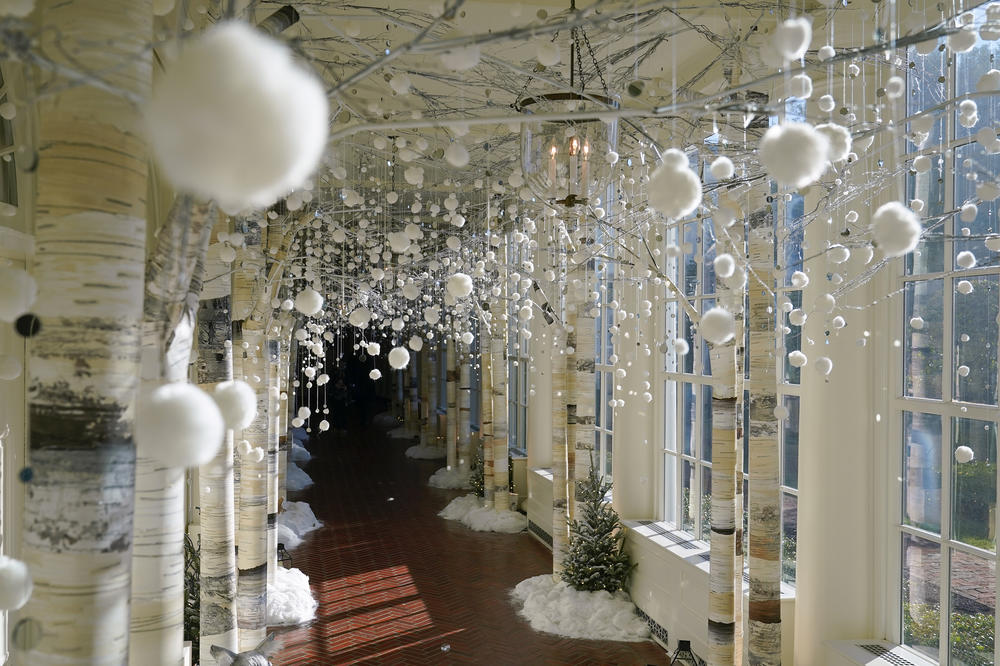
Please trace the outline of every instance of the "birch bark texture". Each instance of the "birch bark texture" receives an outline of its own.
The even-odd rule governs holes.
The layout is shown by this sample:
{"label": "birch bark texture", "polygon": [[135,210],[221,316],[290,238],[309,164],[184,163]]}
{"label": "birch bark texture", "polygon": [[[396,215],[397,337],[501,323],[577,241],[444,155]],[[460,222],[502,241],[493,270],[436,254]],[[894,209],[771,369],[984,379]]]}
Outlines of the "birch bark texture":
{"label": "birch bark texture", "polygon": [[748,287],[749,321],[749,474],[753,482],[749,489],[749,568],[748,663],[754,666],[775,666],[781,663],[781,620],[780,605],[781,551],[781,517],[779,463],[779,422],[774,411],[777,405],[775,285],[773,275],[775,244],[774,218],[770,207],[750,214],[748,236],[751,274]]}
{"label": "birch bark texture", "polygon": [[[716,281],[717,304],[732,313],[735,320],[734,337],[721,344],[709,344],[709,355],[714,383],[712,397],[712,453],[708,643],[708,662],[713,665],[739,665],[742,661],[742,573],[743,569],[742,452],[739,407],[743,390],[741,364],[738,360],[743,348],[743,284],[731,287],[723,278]],[[716,229],[717,253],[728,252],[737,256],[743,256],[743,239],[740,223],[728,229]]]}
{"label": "birch bark texture", "polygon": [[[484,500],[487,506],[494,506],[495,489],[492,481],[494,472],[493,421],[493,369],[491,347],[491,324],[482,321],[480,335],[480,415],[479,440],[482,448]],[[488,311],[489,305],[484,303],[483,307],[484,311]]]}
{"label": "birch bark texture", "polygon": [[458,462],[458,426],[457,389],[458,373],[456,365],[457,359],[456,348],[457,342],[452,338],[446,342],[446,429],[446,465],[449,470],[457,468]]}
{"label": "birch bark texture", "polygon": [[151,81],[152,12],[149,0],[110,0],[98,3],[39,0],[35,15],[45,26],[40,46],[56,63],[74,71],[100,72],[107,89],[80,82],[57,86],[37,103],[39,143],[33,273],[40,289],[35,311],[42,328],[29,343],[29,463],[32,476],[27,485],[22,556],[34,577],[34,595],[12,621],[16,662],[35,665],[120,664],[127,662],[135,458],[131,412],[139,375],[146,233],[147,153],[140,110],[129,98],[148,98]]}
{"label": "birch bark texture", "polygon": [[[232,650],[238,649],[235,605],[237,581],[236,569],[233,452],[234,434],[229,428],[216,457],[198,470],[201,532],[200,557],[200,662],[210,664],[212,644]],[[198,316],[197,380],[201,389],[211,392],[219,383],[232,380],[233,374],[230,308],[230,296],[201,300]]]}
{"label": "birch bark texture", "polygon": [[459,360],[459,368],[458,393],[457,398],[458,406],[457,449],[459,469],[466,473],[470,468],[471,452],[471,367],[466,353]]}
{"label": "birch bark texture", "polygon": [[[137,458],[132,563],[130,646],[129,663],[138,666],[151,663],[180,664],[183,660],[184,560],[185,508],[185,469],[168,467],[154,458],[139,454]],[[198,204],[191,196],[176,197],[163,228],[157,233],[155,250],[147,264],[145,284],[142,364],[141,373],[143,390],[150,390],[165,382],[186,382],[193,345],[198,296],[201,291],[205,257],[215,212],[212,204]]]}
{"label": "birch bark texture", "polygon": [[495,511],[510,510],[509,468],[508,457],[508,404],[507,399],[506,322],[500,309],[506,307],[505,299],[500,305],[495,303],[490,344],[491,363],[492,431],[494,506]]}
{"label": "birch bark texture", "polygon": [[551,342],[552,422],[552,463],[553,485],[552,519],[553,555],[553,575],[556,580],[561,580],[561,573],[568,543],[568,495],[567,491],[568,475],[567,444],[566,381],[567,357],[557,335],[553,333]]}

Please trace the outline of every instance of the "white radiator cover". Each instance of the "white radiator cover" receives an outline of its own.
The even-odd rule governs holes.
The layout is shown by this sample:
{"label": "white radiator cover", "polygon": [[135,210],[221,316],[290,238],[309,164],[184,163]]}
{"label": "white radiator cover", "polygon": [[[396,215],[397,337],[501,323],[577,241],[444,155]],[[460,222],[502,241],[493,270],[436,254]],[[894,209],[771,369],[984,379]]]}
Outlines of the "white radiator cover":
{"label": "white radiator cover", "polygon": [[875,666],[938,666],[938,661],[926,658],[913,650],[885,640],[869,639],[859,639],[857,640],[844,640],[827,642],[827,666],[854,666],[858,665]]}

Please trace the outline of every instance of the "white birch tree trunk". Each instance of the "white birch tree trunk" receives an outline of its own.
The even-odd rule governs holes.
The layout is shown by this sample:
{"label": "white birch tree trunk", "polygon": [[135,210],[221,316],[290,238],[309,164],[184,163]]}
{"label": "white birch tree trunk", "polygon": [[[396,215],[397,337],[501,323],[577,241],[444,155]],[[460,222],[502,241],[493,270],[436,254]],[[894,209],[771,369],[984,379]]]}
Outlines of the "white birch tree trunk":
{"label": "white birch tree trunk", "polygon": [[458,431],[457,386],[458,374],[456,366],[457,357],[456,350],[457,340],[447,339],[446,358],[446,435],[445,439],[446,445],[446,465],[449,470],[455,469],[458,464]]}
{"label": "white birch tree trunk", "polygon": [[277,560],[277,543],[276,522],[278,510],[279,486],[278,460],[279,438],[278,400],[279,388],[278,340],[267,338],[266,345],[260,352],[263,357],[266,380],[264,387],[265,399],[267,406],[267,431],[266,435],[267,453],[267,516],[266,520],[267,542],[267,582],[273,585],[276,574]]}
{"label": "white birch tree trunk", "polygon": [[[233,456],[234,438],[232,429],[227,429],[223,444],[216,456],[199,470],[199,485],[201,536],[200,559],[200,658],[202,664],[211,664],[210,646],[217,645],[232,650],[238,649],[235,602],[237,581],[236,570]],[[218,383],[233,379],[232,333],[230,315],[230,296],[226,296],[201,301],[198,318],[198,350],[197,377],[199,386],[210,393]]]}
{"label": "white birch tree trunk", "polygon": [[482,324],[479,340],[480,370],[481,383],[480,390],[480,419],[479,440],[482,447],[484,500],[487,506],[494,506],[495,489],[493,484],[494,464],[493,432],[494,406],[492,384],[493,380],[490,325]]}
{"label": "white birch tree trunk", "polygon": [[[710,346],[711,369],[714,380],[712,402],[712,472],[708,640],[709,646],[708,662],[713,665],[739,665],[742,661],[743,512],[742,507],[743,465],[740,406],[743,390],[741,353],[744,345],[743,310],[743,287],[731,288],[721,278],[716,282],[717,303],[735,316],[735,337],[726,343]],[[718,230],[716,252],[742,256],[744,251],[740,223],[726,230]]]}
{"label": "white birch tree trunk", "polygon": [[[133,563],[129,663],[138,666],[149,663],[180,664],[183,660],[185,489],[185,469],[167,467],[155,459],[139,455],[137,459],[135,496],[136,504],[133,537]],[[164,226],[157,235],[156,248],[147,265],[144,310],[142,380],[145,389],[151,389],[164,382],[186,382],[193,343],[198,294],[201,290],[205,254],[212,227],[215,206],[197,203],[189,196],[180,196],[175,200]]]}
{"label": "white birch tree trunk", "polygon": [[567,355],[557,336],[553,333],[551,344],[552,417],[552,472],[553,476],[552,529],[553,576],[559,581],[568,544],[568,470],[567,447],[566,378]]}
{"label": "white birch tree trunk", "polygon": [[575,506],[583,486],[587,481],[592,461],[596,420],[596,402],[595,397],[596,381],[595,372],[596,368],[595,323],[593,308],[597,306],[586,298],[578,296],[574,300],[576,311],[571,318],[573,329],[568,336],[567,345],[573,348],[574,353],[568,357],[569,363],[568,371],[572,376],[572,389],[567,398],[567,423],[571,425],[572,438],[567,440],[573,462],[570,472],[573,482],[570,488],[572,494],[571,517],[576,517]]}
{"label": "white birch tree trunk", "polygon": [[459,469],[466,473],[470,468],[471,460],[471,432],[470,428],[471,408],[471,367],[466,355],[459,359],[458,406],[457,451]]}
{"label": "white birch tree trunk", "polygon": [[508,431],[508,412],[506,372],[507,368],[506,353],[506,322],[501,310],[506,309],[506,299],[493,307],[492,335],[490,340],[492,411],[492,441],[494,509],[498,511],[510,509],[508,452],[509,448]]}
{"label": "white birch tree trunk", "polygon": [[776,306],[773,273],[775,242],[773,215],[770,207],[749,216],[749,248],[752,273],[749,278],[749,425],[749,475],[753,482],[749,490],[749,564],[748,663],[757,666],[775,666],[781,663],[781,622],[780,599],[781,559],[781,517],[779,463],[779,422],[773,411],[777,405],[776,340]]}
{"label": "white birch tree trunk", "polygon": [[[146,232],[147,156],[140,108],[126,98],[85,84],[57,81],[37,105],[40,148],[38,156],[34,272],[40,291],[35,310],[42,328],[30,341],[28,362],[31,478],[26,491],[22,556],[34,578],[34,595],[12,623],[21,650],[14,659],[27,665],[122,664],[127,661],[135,457],[131,411],[139,375]],[[100,3],[39,1],[35,16],[47,27],[39,47],[58,63],[76,71],[99,72],[107,84],[139,99],[148,96],[151,80],[152,15],[149,0],[110,0]]]}
{"label": "white birch tree trunk", "polygon": [[433,441],[432,426],[434,417],[431,406],[431,356],[429,347],[425,346],[419,354],[420,363],[419,390],[419,405],[421,417],[420,434],[420,444],[424,446],[431,446]]}

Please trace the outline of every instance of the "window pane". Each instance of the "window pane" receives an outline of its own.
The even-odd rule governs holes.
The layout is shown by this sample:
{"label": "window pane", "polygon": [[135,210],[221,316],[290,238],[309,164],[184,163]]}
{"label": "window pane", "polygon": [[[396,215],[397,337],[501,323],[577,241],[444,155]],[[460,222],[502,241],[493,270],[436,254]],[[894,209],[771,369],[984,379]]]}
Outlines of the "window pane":
{"label": "window pane", "polygon": [[782,581],[794,585],[796,577],[797,537],[797,496],[787,493],[782,493],[782,552],[781,556],[782,570]]}
{"label": "window pane", "polygon": [[[678,434],[675,419],[670,417],[676,413],[676,401],[677,397],[676,393],[677,383],[673,381],[667,380],[663,382],[663,413],[665,417],[664,422],[663,435],[664,437],[663,446],[665,450],[676,452],[677,448]],[[669,480],[673,477],[665,477]]]}
{"label": "window pane", "polygon": [[695,420],[696,401],[695,400],[694,388],[691,383],[685,382],[682,385],[682,392],[683,402],[681,418],[682,422],[682,450],[685,455],[694,455],[693,448],[693,435],[696,421]]}
{"label": "window pane", "polygon": [[605,393],[603,410],[605,408],[605,429],[610,431],[613,427],[613,410],[610,406],[610,403],[613,398],[614,378],[612,372],[605,372],[603,378]]}
{"label": "window pane", "polygon": [[602,393],[601,390],[603,373],[599,371],[595,373],[595,427],[600,428],[602,420],[601,417],[604,409],[601,398]]}
{"label": "window pane", "polygon": [[996,344],[998,337],[997,317],[1000,312],[1000,292],[997,275],[968,278],[974,289],[970,294],[954,293],[954,347],[956,351],[955,374],[955,396],[957,400],[986,404],[997,404],[997,351]]}
{"label": "window pane", "polygon": [[[784,351],[786,355],[791,352],[801,350],[801,327],[792,325],[786,320],[785,324],[789,328],[789,332],[784,335]],[[787,361],[783,363],[784,369],[784,381],[790,384],[800,384],[801,368],[793,366]],[[802,302],[802,291],[794,291],[787,294],[793,308],[801,308]]]}
{"label": "window pane", "polygon": [[716,240],[714,236],[714,227],[711,220],[703,220],[703,239],[702,244],[703,248],[702,277],[701,294],[715,294],[715,287],[714,260],[716,256]]}
{"label": "window pane", "polygon": [[695,335],[695,330],[692,322],[686,312],[682,312],[679,316],[682,318],[683,338],[688,344],[689,352],[681,358],[679,372],[690,374],[694,374],[694,361],[696,356]]}
{"label": "window pane", "polygon": [[[701,366],[703,375],[712,375],[709,347],[709,344],[702,339],[701,338],[700,343],[702,354]],[[715,307],[716,303],[714,298],[702,299],[702,308],[701,312],[704,313]]]}
{"label": "window pane", "polygon": [[710,540],[711,514],[711,491],[712,487],[711,474],[711,468],[707,467],[702,467],[701,508],[701,529],[699,538],[706,540]]}
{"label": "window pane", "polygon": [[938,279],[906,283],[904,295],[904,365],[903,369],[904,383],[904,394],[908,396],[941,399],[941,372],[943,364],[943,281]]}
{"label": "window pane", "polygon": [[702,436],[701,459],[707,462],[711,462],[712,458],[712,427],[713,423],[712,410],[712,386],[702,385]]}
{"label": "window pane", "polygon": [[940,534],[941,504],[941,419],[939,415],[903,412],[903,443],[904,447],[903,478],[903,523]]}
{"label": "window pane", "polygon": [[604,474],[610,477],[612,474],[612,463],[613,441],[613,435],[609,433],[605,435],[605,446],[604,453],[605,457]]}
{"label": "window pane", "polygon": [[907,534],[903,534],[901,555],[902,561],[902,609],[903,643],[936,660],[938,655],[940,620],[939,576],[940,566],[940,546],[933,542]]}
{"label": "window pane", "polygon": [[[952,468],[952,538],[988,550],[995,550],[996,541],[995,526],[997,468],[996,458],[997,450],[995,423],[956,417],[953,421]],[[974,456],[970,462],[959,462],[959,447],[968,447]],[[968,453],[964,448],[960,453]]]}
{"label": "window pane", "polygon": [[692,503],[693,488],[695,479],[694,475],[696,470],[695,466],[687,460],[682,460],[681,495],[681,528],[692,533],[695,525],[695,512],[697,509],[697,503]]}
{"label": "window pane", "polygon": [[676,505],[676,500],[677,496],[676,487],[676,474],[677,458],[675,455],[668,454],[664,455],[663,484],[664,491],[663,494],[663,514],[664,520],[677,524]]}
{"label": "window pane", "polygon": [[984,558],[953,550],[951,556],[951,573],[949,642],[951,663],[966,666],[994,665],[995,584],[995,560]]}
{"label": "window pane", "polygon": [[682,243],[683,259],[683,288],[685,296],[694,296],[696,292],[698,282],[697,265],[695,261],[695,253],[697,249],[698,241],[698,232],[697,223],[692,222],[684,224],[684,235]]}
{"label": "window pane", "polygon": [[797,489],[799,437],[799,396],[785,395],[783,399],[783,404],[788,411],[788,415],[782,423],[783,485]]}

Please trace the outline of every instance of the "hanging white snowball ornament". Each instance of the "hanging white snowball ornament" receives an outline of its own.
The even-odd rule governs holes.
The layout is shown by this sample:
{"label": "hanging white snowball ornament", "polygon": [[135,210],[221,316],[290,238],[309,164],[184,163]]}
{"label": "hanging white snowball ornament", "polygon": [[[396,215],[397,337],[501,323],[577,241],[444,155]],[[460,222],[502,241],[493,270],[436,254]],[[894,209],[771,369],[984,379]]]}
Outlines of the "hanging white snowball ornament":
{"label": "hanging white snowball ornament", "polygon": [[969,366],[965,365],[960,365],[957,369],[957,374],[961,377],[966,377],[970,374],[970,370]]}
{"label": "hanging white snowball ornament", "polygon": [[242,380],[232,380],[223,382],[217,385],[214,391],[213,396],[223,418],[226,428],[237,430],[247,428],[253,421],[257,414],[257,396],[252,387]]}
{"label": "hanging white snowball ornament", "polygon": [[821,357],[815,361],[814,366],[819,373],[823,375],[829,375],[831,372],[833,367],[833,363],[831,359],[827,357]]}
{"label": "hanging white snowball ornament", "polygon": [[424,320],[429,324],[433,325],[437,324],[440,320],[440,309],[436,306],[430,306],[432,307],[425,308],[423,314]]}
{"label": "hanging white snowball ornament", "polygon": [[719,255],[714,259],[713,264],[717,276],[723,278],[729,278],[734,274],[736,267],[735,259],[729,253],[724,253]]}
{"label": "hanging white snowball ornament", "polygon": [[974,452],[972,448],[964,445],[956,447],[954,454],[956,462],[963,464],[971,462],[974,458]]}
{"label": "hanging white snowball ornament", "polygon": [[807,123],[788,122],[770,127],[760,140],[758,153],[762,164],[769,175],[781,185],[801,188],[814,182],[825,172],[829,154],[830,144],[826,136]]}
{"label": "hanging white snowball ornament", "polygon": [[268,206],[292,189],[301,185],[315,168],[325,149],[329,123],[327,94],[319,79],[296,64],[289,47],[244,23],[225,20],[183,44],[179,57],[170,64],[156,87],[145,116],[154,154],[175,187],[217,200],[227,211]]}
{"label": "hanging white snowball ornament", "polygon": [[20,358],[12,355],[0,354],[0,380],[4,380],[8,381],[13,380],[20,376],[23,371],[23,364]]}
{"label": "hanging white snowball ornament", "polygon": [[801,271],[794,271],[791,277],[790,281],[793,288],[798,289],[804,289],[809,283],[809,275]]}
{"label": "hanging white snowball ornament", "polygon": [[948,35],[945,40],[948,49],[955,53],[964,53],[973,49],[977,40],[977,35],[975,27],[971,25],[967,25]]}
{"label": "hanging white snowball ornament", "polygon": [[310,408],[306,406],[303,406],[298,409],[297,414],[299,418],[306,419],[310,417],[312,413]]}
{"label": "hanging white snowball ornament", "polygon": [[456,47],[442,53],[440,57],[443,65],[448,69],[455,71],[464,71],[473,68],[479,63],[481,56],[480,46],[477,44],[472,44],[462,47]]}
{"label": "hanging white snowball ornament", "polygon": [[464,344],[469,345],[473,344],[474,338],[474,334],[468,331],[466,331],[461,334],[461,340]]}
{"label": "hanging white snowball ornament", "polygon": [[888,257],[896,257],[904,255],[916,248],[920,240],[921,226],[916,214],[900,202],[893,201],[885,204],[878,208],[872,217],[871,232],[874,240],[882,252]]}
{"label": "hanging white snowball ornament", "polygon": [[454,298],[458,299],[467,297],[473,292],[473,283],[472,279],[468,274],[457,272],[450,277],[446,285],[446,289]]}
{"label": "hanging white snowball ornament", "polygon": [[375,380],[379,380],[382,376],[382,375],[379,369],[375,368],[370,371],[369,375],[370,379]]}
{"label": "hanging white snowball ornament", "polygon": [[897,99],[902,97],[905,92],[905,80],[899,76],[891,76],[887,81],[885,87],[886,96],[890,99]]}
{"label": "hanging white snowball ornament", "polygon": [[461,144],[457,142],[451,142],[445,152],[445,158],[450,165],[457,168],[461,168],[467,165],[470,160],[470,156],[466,148]]}
{"label": "hanging white snowball ornament", "polygon": [[817,53],[818,59],[822,62],[829,60],[835,57],[836,53],[835,49],[830,45],[824,45],[819,48]]}
{"label": "hanging white snowball ornament", "polygon": [[825,113],[831,113],[836,106],[836,102],[832,95],[824,94],[817,101],[817,105],[820,110]]}
{"label": "hanging white snowball ornament", "polygon": [[381,349],[380,344],[375,342],[371,342],[366,346],[366,351],[369,355],[374,357],[379,355],[381,353]]}
{"label": "hanging white snowball ornament", "polygon": [[538,42],[536,49],[536,58],[539,63],[546,67],[551,67],[557,64],[561,61],[561,56],[559,48],[557,44],[550,40],[543,40]]}
{"label": "hanging white snowball ornament", "polygon": [[794,326],[801,326],[805,324],[808,316],[806,312],[799,308],[796,308],[789,312],[788,319],[790,324]]}
{"label": "hanging white snowball ornament", "polygon": [[990,69],[977,80],[976,90],[979,92],[989,92],[1000,91],[1000,70],[994,69]]}
{"label": "hanging white snowball ornament", "polygon": [[849,260],[850,256],[850,250],[845,246],[838,244],[834,244],[827,249],[827,257],[833,264],[842,264]]}
{"label": "hanging white snowball ornament", "polygon": [[37,285],[34,278],[22,269],[0,265],[0,320],[7,322],[13,322],[21,315],[29,311],[37,296]]}
{"label": "hanging white snowball ornament", "polygon": [[678,338],[673,341],[672,345],[676,354],[679,356],[683,356],[690,352],[689,344],[684,338]]}
{"label": "hanging white snowball ornament", "polygon": [[418,352],[422,349],[424,344],[423,339],[418,336],[414,335],[408,340],[408,345],[412,351]]}
{"label": "hanging white snowball ornament", "polygon": [[410,355],[406,348],[401,346],[395,347],[388,352],[388,362],[393,369],[400,370],[406,368],[410,360]]}
{"label": "hanging white snowball ornament", "polygon": [[807,99],[812,95],[813,89],[813,83],[811,78],[805,73],[801,73],[792,77],[789,81],[787,92],[789,96],[803,99]]}
{"label": "hanging white snowball ornament", "polygon": [[916,330],[922,330],[925,325],[925,321],[922,317],[918,316],[914,316],[908,321],[911,327]]}
{"label": "hanging white snowball ornament", "polygon": [[713,344],[724,344],[733,338],[735,334],[735,319],[732,313],[721,307],[714,307],[703,314],[699,324],[699,331],[705,340]]}
{"label": "hanging white snowball ornament", "polygon": [[815,129],[826,137],[829,143],[829,153],[828,158],[830,162],[837,162],[846,159],[851,151],[852,143],[852,139],[850,131],[844,126],[833,123],[826,123],[817,125]]}
{"label": "hanging white snowball ornament", "polygon": [[961,207],[960,220],[964,222],[971,222],[975,220],[978,213],[978,207],[973,203],[966,203]]}
{"label": "hanging white snowball ornament", "polygon": [[310,316],[317,314],[322,309],[324,302],[324,298],[318,292],[311,288],[305,288],[296,295],[294,303],[295,309],[305,315]]}
{"label": "hanging white snowball ornament", "polygon": [[960,251],[956,257],[956,263],[960,269],[970,269],[976,266],[976,257],[971,251]]}
{"label": "hanging white snowball ornament", "polygon": [[723,156],[719,156],[710,164],[710,171],[713,177],[719,180],[725,180],[731,178],[735,172],[734,166],[730,158]]}
{"label": "hanging white snowball ornament", "polygon": [[7,611],[13,611],[22,608],[30,598],[33,591],[33,581],[27,565],[22,561],[5,556],[0,556],[0,610]]}
{"label": "hanging white snowball ornament", "polygon": [[351,325],[363,329],[367,328],[371,319],[371,311],[364,307],[359,307],[350,313],[348,320]]}
{"label": "hanging white snowball ornament", "polygon": [[318,429],[322,432],[328,431],[330,427],[330,422],[325,419],[318,422]]}
{"label": "hanging white snowball ornament", "polygon": [[812,23],[807,17],[798,17],[786,20],[777,27],[773,34],[773,45],[775,50],[787,60],[798,60],[804,56],[812,37]]}
{"label": "hanging white snowball ornament", "polygon": [[215,455],[221,445],[225,430],[225,423],[222,414],[214,399],[199,388],[190,383],[167,383],[143,394],[136,403],[135,442],[140,455],[156,459],[169,466],[178,468],[198,466],[209,462]]}
{"label": "hanging white snowball ornament", "polygon": [[788,363],[792,366],[798,368],[805,366],[808,360],[807,356],[802,351],[794,350],[787,355]]}
{"label": "hanging white snowball ornament", "polygon": [[648,189],[648,203],[655,210],[672,219],[680,219],[695,211],[702,201],[702,184],[696,173],[690,168],[688,158],[684,153],[676,149],[669,149],[662,154],[662,163],[649,178]]}

